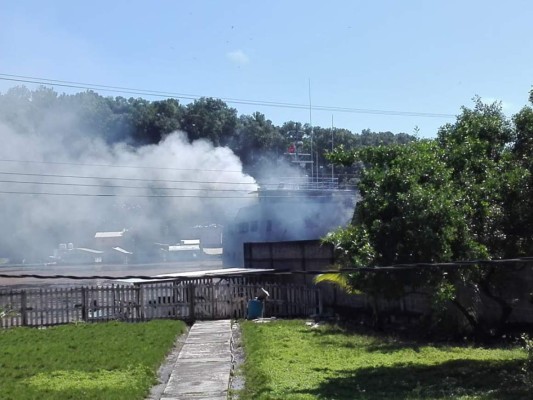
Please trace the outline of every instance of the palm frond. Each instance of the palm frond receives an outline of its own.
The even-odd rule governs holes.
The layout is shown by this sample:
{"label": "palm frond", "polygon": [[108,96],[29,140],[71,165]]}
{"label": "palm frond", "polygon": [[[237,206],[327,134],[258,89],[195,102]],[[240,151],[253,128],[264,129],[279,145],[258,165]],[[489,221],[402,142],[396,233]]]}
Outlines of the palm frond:
{"label": "palm frond", "polygon": [[338,286],[347,293],[355,295],[356,294],[362,294],[362,292],[356,289],[351,285],[347,274],[343,274],[338,272],[331,272],[318,275],[314,278],[314,283],[316,284],[325,282],[334,284]]}

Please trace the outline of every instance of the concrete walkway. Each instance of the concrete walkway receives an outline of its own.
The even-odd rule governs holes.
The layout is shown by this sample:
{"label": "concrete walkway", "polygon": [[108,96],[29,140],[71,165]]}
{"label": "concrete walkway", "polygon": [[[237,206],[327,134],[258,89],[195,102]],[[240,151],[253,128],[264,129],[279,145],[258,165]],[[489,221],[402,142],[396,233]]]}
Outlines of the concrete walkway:
{"label": "concrete walkway", "polygon": [[198,400],[202,399],[221,400],[227,398],[230,375],[232,364],[231,342],[232,338],[231,321],[227,320],[219,321],[205,321],[197,322],[192,326],[180,352],[166,387],[160,400]]}

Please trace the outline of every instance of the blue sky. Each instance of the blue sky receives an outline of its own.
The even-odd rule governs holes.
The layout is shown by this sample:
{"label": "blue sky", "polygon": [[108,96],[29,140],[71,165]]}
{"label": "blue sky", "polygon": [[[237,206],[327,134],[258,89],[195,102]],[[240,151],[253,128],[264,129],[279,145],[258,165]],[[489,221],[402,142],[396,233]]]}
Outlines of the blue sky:
{"label": "blue sky", "polygon": [[[509,116],[525,105],[533,83],[533,43],[531,31],[532,2],[526,0],[486,1],[322,1],[117,1],[20,1],[3,1],[0,17],[0,74],[8,74],[177,93],[257,101],[309,105],[309,81],[312,105],[333,107],[457,115],[462,105],[470,106],[476,94],[488,101],[500,100]],[[420,127],[420,136],[433,137],[442,124],[455,121],[453,117],[396,116],[349,112],[312,110],[312,125],[335,126],[359,132],[363,129],[413,133],[415,126]],[[267,106],[235,104],[227,102],[242,114],[260,111],[277,124],[290,120],[309,122],[310,110]],[[0,91],[4,92],[17,83],[0,79]],[[131,95],[114,92],[97,91],[103,95]],[[55,86],[56,91],[79,91]],[[158,97],[140,96],[154,101]]]}

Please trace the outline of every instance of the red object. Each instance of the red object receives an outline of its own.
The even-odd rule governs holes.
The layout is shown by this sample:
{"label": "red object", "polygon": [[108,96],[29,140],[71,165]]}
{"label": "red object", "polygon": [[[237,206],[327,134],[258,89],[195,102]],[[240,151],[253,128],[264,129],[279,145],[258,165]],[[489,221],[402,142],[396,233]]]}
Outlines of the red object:
{"label": "red object", "polygon": [[291,153],[291,154],[295,152],[295,148],[294,144],[291,144],[288,149],[288,152]]}

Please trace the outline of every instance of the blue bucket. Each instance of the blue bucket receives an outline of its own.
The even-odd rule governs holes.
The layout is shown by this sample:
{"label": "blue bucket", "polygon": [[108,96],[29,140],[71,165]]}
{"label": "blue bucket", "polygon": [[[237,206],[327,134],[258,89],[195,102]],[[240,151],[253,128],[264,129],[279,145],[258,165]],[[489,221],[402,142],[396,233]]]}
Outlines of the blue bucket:
{"label": "blue bucket", "polygon": [[252,319],[256,319],[261,317],[262,315],[263,305],[262,301],[258,300],[250,300],[248,303],[248,310],[247,319],[251,320]]}

